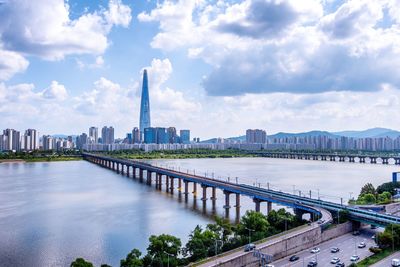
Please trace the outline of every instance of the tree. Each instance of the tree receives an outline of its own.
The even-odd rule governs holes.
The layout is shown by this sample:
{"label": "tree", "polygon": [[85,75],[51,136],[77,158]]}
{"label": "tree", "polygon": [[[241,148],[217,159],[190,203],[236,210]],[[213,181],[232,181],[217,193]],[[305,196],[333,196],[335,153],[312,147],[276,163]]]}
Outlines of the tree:
{"label": "tree", "polygon": [[263,238],[267,236],[270,225],[268,221],[266,216],[259,212],[251,211],[247,211],[245,215],[241,218],[240,222],[237,226],[236,234],[239,235],[242,240],[242,243],[247,243],[249,240],[249,236],[251,236],[251,240],[255,241]]}
{"label": "tree", "polygon": [[381,194],[381,193],[385,192],[385,191],[390,193],[391,195],[395,195],[395,190],[396,188],[400,188],[400,182],[392,183],[394,182],[387,182],[389,183],[384,183],[377,187],[377,193]]}
{"label": "tree", "polygon": [[143,262],[140,258],[140,257],[142,253],[137,249],[133,249],[127,256],[126,259],[122,259],[120,262],[120,266],[123,267],[138,267],[143,266]]}
{"label": "tree", "polygon": [[214,232],[208,229],[203,231],[200,226],[196,226],[196,227],[189,236],[189,240],[186,245],[185,250],[185,255],[190,255],[190,261],[194,262],[198,260],[215,254],[215,244],[217,243],[218,248],[220,251],[220,244],[215,241],[219,240],[219,236]]}
{"label": "tree", "polygon": [[386,191],[380,194],[379,193],[377,199],[378,203],[379,204],[386,204],[391,202],[391,199],[392,195],[388,192]]}
{"label": "tree", "polygon": [[93,264],[90,262],[86,261],[82,258],[77,258],[76,260],[71,263],[70,267],[93,267]]}
{"label": "tree", "polygon": [[364,185],[361,189],[361,191],[359,196],[362,196],[368,194],[376,195],[376,190],[372,184],[370,183],[368,183]]}
{"label": "tree", "polygon": [[374,204],[376,203],[376,199],[374,195],[370,193],[366,194],[362,197],[362,198],[366,205],[367,204]]}
{"label": "tree", "polygon": [[148,265],[150,260],[150,266],[165,266],[169,263],[170,266],[178,266],[178,261],[177,256],[181,250],[181,240],[177,237],[165,234],[157,236],[153,235],[149,238],[150,243],[147,249],[147,254],[143,260],[145,265]]}

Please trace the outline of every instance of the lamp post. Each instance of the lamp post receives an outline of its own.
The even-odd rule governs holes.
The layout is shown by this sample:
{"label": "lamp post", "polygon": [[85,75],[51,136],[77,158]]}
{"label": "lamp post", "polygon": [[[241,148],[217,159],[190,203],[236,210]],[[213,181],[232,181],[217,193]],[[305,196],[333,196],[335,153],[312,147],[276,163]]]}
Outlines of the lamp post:
{"label": "lamp post", "polygon": [[164,252],[166,255],[167,253],[167,267],[169,267],[169,259],[170,255],[172,258],[174,255],[169,253],[165,251]]}
{"label": "lamp post", "polygon": [[245,227],[245,230],[246,228],[249,232],[249,245],[251,242],[251,232],[255,232],[255,230]]}

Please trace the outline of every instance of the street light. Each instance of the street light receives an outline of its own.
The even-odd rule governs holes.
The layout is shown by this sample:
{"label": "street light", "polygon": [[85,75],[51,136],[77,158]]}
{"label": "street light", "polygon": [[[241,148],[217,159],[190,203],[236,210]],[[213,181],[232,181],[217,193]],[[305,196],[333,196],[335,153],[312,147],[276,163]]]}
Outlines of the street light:
{"label": "street light", "polygon": [[170,255],[172,258],[174,255],[169,253],[165,251],[163,251],[166,255],[167,253],[167,267],[169,267],[169,259]]}
{"label": "street light", "polygon": [[249,232],[249,245],[251,242],[251,233],[252,231],[255,232],[255,230],[245,227],[245,230],[246,228]]}

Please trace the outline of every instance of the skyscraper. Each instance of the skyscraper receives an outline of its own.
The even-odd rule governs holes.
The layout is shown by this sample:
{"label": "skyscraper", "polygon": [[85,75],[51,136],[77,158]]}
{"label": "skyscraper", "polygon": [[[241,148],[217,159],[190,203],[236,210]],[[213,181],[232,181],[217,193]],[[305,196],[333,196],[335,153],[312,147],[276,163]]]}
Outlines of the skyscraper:
{"label": "skyscraper", "polygon": [[92,144],[97,144],[98,142],[98,128],[93,126],[89,128],[89,142]]}
{"label": "skyscraper", "polygon": [[151,127],[150,118],[150,108],[149,97],[148,80],[147,71],[145,68],[143,75],[142,93],[141,97],[140,116],[140,125],[139,125],[141,136],[142,141],[143,139],[144,129],[147,128]]}
{"label": "skyscraper", "polygon": [[114,142],[114,129],[111,125],[110,127],[104,126],[102,129],[102,143],[105,144],[113,144]]}

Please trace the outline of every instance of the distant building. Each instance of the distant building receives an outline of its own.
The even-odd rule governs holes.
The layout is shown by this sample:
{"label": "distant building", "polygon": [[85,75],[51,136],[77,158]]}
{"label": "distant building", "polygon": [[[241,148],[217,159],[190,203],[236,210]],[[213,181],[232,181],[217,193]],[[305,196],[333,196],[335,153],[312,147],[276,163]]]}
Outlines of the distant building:
{"label": "distant building", "polygon": [[124,141],[124,143],[131,144],[133,143],[132,133],[127,133],[126,137]]}
{"label": "distant building", "polygon": [[133,143],[136,144],[141,143],[142,140],[141,137],[140,131],[138,127],[134,127],[132,131],[132,135]]}
{"label": "distant building", "polygon": [[149,144],[154,144],[156,143],[157,133],[156,128],[152,127],[149,127],[144,129],[144,143]]}
{"label": "distant building", "polygon": [[103,145],[104,144],[113,144],[115,139],[114,138],[114,129],[111,125],[110,127],[104,126],[102,129],[102,137],[101,137]]}
{"label": "distant building", "polygon": [[266,133],[264,130],[256,129],[248,129],[246,132],[246,143],[252,144],[257,143],[263,144],[266,143]]}
{"label": "distant building", "polygon": [[27,129],[21,139],[20,149],[25,151],[29,151],[38,150],[39,148],[39,139],[38,132],[34,129]]}
{"label": "distant building", "polygon": [[93,126],[89,128],[89,142],[90,144],[94,144],[98,143],[98,128]]}
{"label": "distant building", "polygon": [[168,139],[168,143],[172,143],[171,144],[177,143],[177,139],[176,128],[174,127],[169,127],[167,130]]}
{"label": "distant building", "polygon": [[20,149],[20,132],[13,129],[7,129],[3,131],[3,144],[4,148],[3,150],[15,151],[19,151]]}
{"label": "distant building", "polygon": [[180,139],[181,143],[185,144],[189,144],[190,142],[190,130],[180,130]]}
{"label": "distant building", "polygon": [[88,143],[88,137],[86,133],[82,133],[82,134],[76,137],[76,146],[78,149],[82,149],[84,145]]}
{"label": "distant building", "polygon": [[55,141],[53,137],[49,135],[44,135],[42,138],[42,149],[46,151],[47,150],[54,150],[55,148]]}

